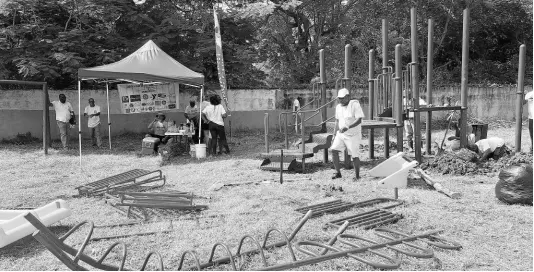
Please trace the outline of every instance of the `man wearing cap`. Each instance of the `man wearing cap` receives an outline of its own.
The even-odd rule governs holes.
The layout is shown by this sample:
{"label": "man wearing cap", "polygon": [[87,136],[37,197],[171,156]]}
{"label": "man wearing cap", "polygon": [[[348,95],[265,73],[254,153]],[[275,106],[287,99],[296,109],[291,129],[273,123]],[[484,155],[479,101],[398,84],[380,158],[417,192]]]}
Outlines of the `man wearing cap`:
{"label": "man wearing cap", "polygon": [[361,124],[364,114],[362,109],[358,100],[351,100],[350,97],[349,90],[345,88],[338,90],[338,105],[336,106],[335,117],[336,119],[335,124],[334,139],[330,148],[336,172],[332,178],[333,179],[341,178],[339,158],[339,152],[343,152],[346,148],[352,159],[353,166],[355,170],[355,174],[354,181],[360,179],[360,171],[359,148],[361,140]]}
{"label": "man wearing cap", "polygon": [[92,145],[97,147],[99,148],[101,147],[100,122],[100,106],[96,105],[95,106],[95,102],[93,98],[89,98],[88,103],[90,104],[89,105],[85,107],[84,114],[88,119],[88,127],[91,132]]}

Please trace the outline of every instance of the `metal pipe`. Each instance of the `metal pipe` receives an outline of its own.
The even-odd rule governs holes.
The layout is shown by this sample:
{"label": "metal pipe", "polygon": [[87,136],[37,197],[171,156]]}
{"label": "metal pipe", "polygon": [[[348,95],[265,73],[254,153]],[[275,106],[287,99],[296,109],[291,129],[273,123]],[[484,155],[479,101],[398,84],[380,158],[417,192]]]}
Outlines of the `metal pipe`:
{"label": "metal pipe", "polygon": [[395,99],[396,107],[396,116],[397,138],[397,152],[403,152],[403,132],[404,122],[402,114],[403,110],[402,101],[402,83],[403,85],[402,76],[403,75],[402,68],[402,54],[401,52],[402,48],[400,44],[395,45],[395,75],[396,73],[395,82],[395,89],[396,95]]}
{"label": "metal pipe", "polygon": [[[433,104],[433,92],[432,88],[433,82],[433,60],[434,54],[433,52],[434,48],[433,43],[434,27],[434,23],[433,19],[428,19],[428,34],[427,57],[427,83],[426,81],[427,89],[427,104]],[[431,136],[432,112],[428,111],[426,115],[426,153],[429,154],[431,153],[431,148],[432,144]]]}
{"label": "metal pipe", "polygon": [[[301,121],[301,150],[304,155],[305,151],[305,131],[304,133],[305,127],[305,122],[303,121]],[[304,120],[305,118],[305,112],[302,112],[302,119],[300,120]],[[304,163],[304,157],[303,160],[303,165]]]}
{"label": "metal pipe", "polygon": [[[336,242],[339,235],[343,234],[349,225],[349,221],[345,221],[339,228],[337,231],[327,243],[327,245],[332,246]],[[327,247],[322,250],[324,251],[321,251],[320,255],[325,255],[328,251]]]}
{"label": "metal pipe", "polygon": [[[372,48],[369,52],[369,80],[368,78],[369,85],[368,89],[369,95],[368,94],[369,104],[369,111],[368,118],[373,121],[374,113],[374,102],[375,104],[374,90],[374,64],[375,52]],[[374,129],[370,127],[369,132],[369,159],[374,159]]]}
{"label": "metal pipe", "polygon": [[43,146],[44,154],[47,155],[48,153],[48,141],[47,143],[48,129],[47,125],[48,119],[48,111],[49,105],[48,98],[47,85],[45,82],[43,85],[42,83],[43,93]]}
{"label": "metal pipe", "polygon": [[109,95],[109,85],[107,81],[106,82],[106,86],[107,104],[107,108],[108,128],[108,132],[109,148],[112,149],[111,138],[111,117],[110,112]]}
{"label": "metal pipe", "polygon": [[[388,20],[386,19],[382,19],[382,72],[384,75],[388,73],[388,67],[387,69],[388,59]],[[387,108],[388,106],[388,101],[389,99],[388,94],[389,84],[388,80],[383,80],[382,85],[383,89],[382,90],[382,98],[383,108]]]}
{"label": "metal pipe", "polygon": [[462,47],[462,56],[461,79],[461,104],[462,108],[461,113],[461,118],[460,141],[460,147],[462,148],[466,147],[467,141],[466,133],[467,125],[467,112],[468,78],[468,73],[469,51],[469,30],[470,12],[469,8],[465,8],[463,12],[463,24]]}
{"label": "metal pipe", "polygon": [[[322,50],[319,50],[320,73],[321,91],[321,101],[326,104],[327,99],[326,96],[326,73],[325,64],[324,49],[320,49]],[[323,107],[321,111],[322,111],[322,120],[326,120],[327,118],[327,109]],[[322,132],[326,132],[326,124],[323,124],[321,128]]]}
{"label": "metal pipe", "polygon": [[515,141],[515,151],[520,153],[521,149],[521,142],[522,120],[523,105],[524,93],[524,86],[525,64],[526,48],[524,44],[520,45],[519,56],[518,79],[517,83],[516,118]]}
{"label": "metal pipe", "polygon": [[26,85],[37,86],[41,86],[48,83],[44,82],[29,81],[13,80],[0,80],[0,84],[15,84]]}
{"label": "metal pipe", "polygon": [[[412,67],[413,97],[413,108],[418,110],[419,106],[419,77],[417,36],[417,9],[412,7],[410,11],[411,23],[411,51]],[[422,162],[421,151],[421,133],[420,112],[414,112],[414,126],[413,130],[414,138],[415,156],[417,161],[420,163]]]}
{"label": "metal pipe", "polygon": [[[352,79],[351,81],[351,72],[352,68],[351,61],[351,56],[352,48],[350,44],[346,44],[348,45],[345,45],[345,54],[344,79],[343,77],[345,88],[349,89],[349,95],[350,95]],[[346,149],[344,152],[344,160],[345,168],[349,170],[352,166],[351,161],[352,161]],[[323,153],[328,154],[328,150],[326,148]]]}
{"label": "metal pipe", "polygon": [[[78,128],[79,148],[79,160],[80,172],[82,169],[82,140],[81,121],[81,80],[78,80]],[[68,137],[67,140],[68,142]]]}
{"label": "metal pipe", "polygon": [[283,163],[284,159],[283,150],[282,148],[280,151],[281,152],[280,155],[280,184],[283,184]]}
{"label": "metal pipe", "polygon": [[288,121],[287,114],[283,115],[285,116],[285,121],[284,125],[285,124],[284,128],[285,142],[286,149],[289,149],[289,145],[288,132],[288,123],[287,125]]}
{"label": "metal pipe", "polygon": [[267,113],[265,113],[264,118],[264,127],[265,141],[265,145],[266,153],[269,153],[269,129],[268,125],[269,121],[269,114]]}

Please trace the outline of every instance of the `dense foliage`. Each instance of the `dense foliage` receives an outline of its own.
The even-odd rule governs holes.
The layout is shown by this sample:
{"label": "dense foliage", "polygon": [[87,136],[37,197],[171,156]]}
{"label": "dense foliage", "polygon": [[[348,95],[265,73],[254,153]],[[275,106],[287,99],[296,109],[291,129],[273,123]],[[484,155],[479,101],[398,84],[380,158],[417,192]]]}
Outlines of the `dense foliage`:
{"label": "dense foliage", "polygon": [[411,1],[397,0],[338,0],[332,1],[310,0],[271,0],[229,1],[201,0],[4,0],[0,7],[0,79],[46,80],[54,88],[68,88],[75,85],[78,68],[96,66],[117,61],[131,53],[150,38],[167,53],[191,69],[204,74],[209,85],[217,88],[217,72],[213,25],[213,4],[219,9],[227,80],[230,88],[247,88],[264,87],[291,88],[307,84],[318,75],[318,49],[325,49],[327,73],[330,82],[342,76],[345,44],[352,44],[353,77],[356,84],[367,84],[368,49],[377,49],[376,70],[381,66],[381,18],[387,18],[389,22],[389,36],[388,54],[392,59],[394,44],[402,44],[405,63],[410,62],[410,7],[418,7],[419,53],[422,79],[426,72],[427,18],[435,19],[434,50],[434,68],[436,84],[460,83],[462,24],[462,10],[468,6],[471,10],[469,82],[483,84],[514,84],[517,79],[518,52],[520,44],[527,44],[527,77],[531,84],[532,72],[532,1],[510,0],[476,0],[466,1],[444,0]]}

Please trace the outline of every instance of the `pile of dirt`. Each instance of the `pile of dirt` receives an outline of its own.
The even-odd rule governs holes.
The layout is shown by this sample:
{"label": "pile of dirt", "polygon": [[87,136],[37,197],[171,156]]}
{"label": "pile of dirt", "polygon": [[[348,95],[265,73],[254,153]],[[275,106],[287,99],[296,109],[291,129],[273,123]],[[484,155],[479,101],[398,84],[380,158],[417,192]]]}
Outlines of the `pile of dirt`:
{"label": "pile of dirt", "polygon": [[531,154],[523,153],[518,153],[503,157],[496,161],[492,159],[482,162],[478,162],[472,151],[465,149],[455,152],[450,152],[442,154],[422,163],[421,165],[421,169],[432,172],[441,174],[458,175],[480,175],[496,173],[509,166],[523,163],[532,164],[533,158]]}
{"label": "pile of dirt", "polygon": [[172,142],[170,142],[165,145],[160,145],[158,151],[161,156],[162,162],[161,160],[161,165],[163,166],[167,164],[169,164],[172,159],[173,158],[184,154],[186,150],[186,146],[184,144]]}

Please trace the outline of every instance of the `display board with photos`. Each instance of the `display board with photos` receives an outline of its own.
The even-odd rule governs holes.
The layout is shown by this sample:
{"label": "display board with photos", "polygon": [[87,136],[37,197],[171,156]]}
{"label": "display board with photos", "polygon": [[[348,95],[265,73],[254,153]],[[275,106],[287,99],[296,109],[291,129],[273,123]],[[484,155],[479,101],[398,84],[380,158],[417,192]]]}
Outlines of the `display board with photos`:
{"label": "display board with photos", "polygon": [[178,109],[179,83],[163,83],[161,84],[150,85],[130,84],[119,84],[118,87],[119,94],[121,101],[121,113],[126,114],[144,113],[173,110]]}

